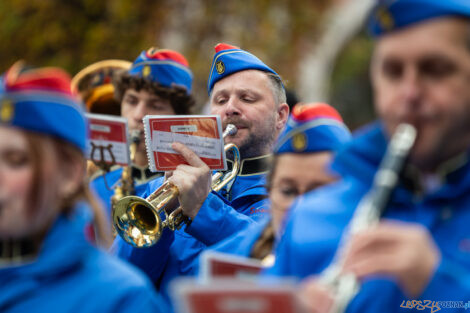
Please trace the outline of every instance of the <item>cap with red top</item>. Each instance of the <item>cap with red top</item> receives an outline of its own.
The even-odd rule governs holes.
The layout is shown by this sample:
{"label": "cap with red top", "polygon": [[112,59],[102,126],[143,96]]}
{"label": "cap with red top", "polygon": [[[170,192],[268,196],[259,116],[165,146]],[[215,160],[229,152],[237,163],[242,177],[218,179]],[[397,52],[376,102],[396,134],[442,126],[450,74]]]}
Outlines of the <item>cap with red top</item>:
{"label": "cap with red top", "polygon": [[70,77],[66,72],[58,68],[42,68],[25,70],[21,62],[16,62],[0,79],[0,125],[12,126],[57,137],[69,142],[84,151],[86,139],[86,122],[82,108],[77,99],[71,94]]}
{"label": "cap with red top", "polygon": [[279,77],[277,73],[265,64],[258,58],[252,54],[237,47],[224,43],[220,43],[214,47],[216,52],[213,59],[208,82],[208,93],[210,94],[216,82],[217,82],[225,77],[238,72],[251,69],[269,72]]}
{"label": "cap with red top", "polygon": [[179,86],[184,88],[187,90],[187,94],[191,94],[191,88],[193,76],[187,61],[183,55],[173,50],[151,48],[142,52],[133,63],[128,73],[131,75],[145,78],[155,82],[166,87]]}
{"label": "cap with red top", "polygon": [[285,128],[279,137],[278,142],[274,150],[274,154],[289,153],[309,153],[323,151],[335,151],[342,145],[351,139],[351,133],[343,122],[342,118],[335,108],[325,103],[310,103],[308,104],[297,104],[293,109]]}

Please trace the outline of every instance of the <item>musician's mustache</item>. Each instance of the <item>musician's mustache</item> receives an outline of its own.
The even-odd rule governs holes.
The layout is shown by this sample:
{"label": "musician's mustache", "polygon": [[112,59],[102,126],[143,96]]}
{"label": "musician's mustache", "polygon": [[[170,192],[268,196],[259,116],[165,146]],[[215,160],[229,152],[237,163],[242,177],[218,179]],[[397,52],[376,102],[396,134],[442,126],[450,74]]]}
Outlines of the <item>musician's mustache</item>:
{"label": "musician's mustache", "polygon": [[237,118],[227,118],[223,123],[223,129],[225,129],[226,128],[228,124],[232,124],[236,126],[238,128],[249,128],[251,127],[251,123],[247,121]]}

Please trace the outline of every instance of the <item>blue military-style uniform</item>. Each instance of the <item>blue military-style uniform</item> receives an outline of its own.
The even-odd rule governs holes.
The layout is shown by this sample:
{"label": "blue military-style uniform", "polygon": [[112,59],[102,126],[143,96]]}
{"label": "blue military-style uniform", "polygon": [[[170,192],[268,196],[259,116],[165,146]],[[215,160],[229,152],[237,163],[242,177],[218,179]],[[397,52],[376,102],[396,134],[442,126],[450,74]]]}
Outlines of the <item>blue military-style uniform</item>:
{"label": "blue military-style uniform", "polygon": [[[126,312],[135,310],[141,312],[157,312],[158,299],[149,280],[140,271],[94,247],[86,238],[85,231],[93,217],[92,212],[86,203],[77,203],[60,209],[67,212],[58,213],[50,223],[42,226],[47,228],[31,234],[24,233],[23,238],[0,237],[0,312],[11,313],[32,312]],[[0,125],[34,133],[40,136],[62,140],[61,144],[71,145],[84,154],[86,143],[86,120],[80,104],[71,94],[69,75],[59,68],[25,69],[19,61],[0,77]]]}
{"label": "blue military-style uniform", "polygon": [[82,205],[77,207],[72,215],[59,217],[47,235],[37,259],[32,262],[27,262],[6,267],[0,267],[0,311],[5,313],[24,312],[128,312],[134,311],[143,312],[160,312],[161,307],[157,307],[158,299],[148,279],[139,271],[95,248],[85,239],[84,229],[90,219],[87,206]]}
{"label": "blue military-style uniform", "polygon": [[[147,273],[155,283],[160,291],[167,296],[169,292],[168,287],[171,280],[177,276],[194,275],[196,260],[202,251],[261,219],[268,212],[267,197],[267,192],[265,188],[265,174],[268,170],[267,165],[270,156],[257,156],[253,158],[241,160],[240,173],[228,187],[218,193],[210,192],[196,216],[189,224],[171,234],[164,232],[162,237],[156,245],[145,249],[136,249],[126,244],[119,238],[115,244],[118,255],[137,265]],[[254,55],[237,47],[226,44],[218,44],[215,48],[216,52],[214,56],[208,82],[208,93],[211,94],[214,85],[220,80],[234,73],[246,70],[258,70],[278,76],[275,72]],[[149,183],[149,194],[162,184],[162,179]]]}
{"label": "blue military-style uniform", "polygon": [[[332,259],[343,231],[359,202],[371,186],[373,177],[385,152],[387,141],[381,124],[374,124],[353,140],[351,144],[334,159],[333,168],[342,176],[342,180],[306,195],[293,209],[284,234],[276,250],[276,263],[266,274],[302,278],[319,273],[328,266]],[[387,219],[419,224],[428,229],[442,254],[442,259],[433,276],[420,298],[424,300],[440,301],[451,300],[467,300],[470,295],[470,229],[467,225],[470,221],[470,170],[469,154],[464,154],[465,161],[453,166],[442,178],[442,185],[435,190],[425,193],[418,193],[413,178],[404,177],[393,194],[383,217]],[[403,301],[408,300],[392,277],[374,276],[363,281],[360,293],[349,305],[347,312],[398,312]]]}
{"label": "blue military-style uniform", "polygon": [[[279,137],[274,150],[274,156],[280,156],[284,154],[307,154],[330,151],[334,153],[351,139],[351,135],[348,129],[344,124],[340,115],[334,108],[327,104],[321,103],[311,103],[307,104],[299,104],[294,107],[285,128]],[[213,247],[210,250],[248,257],[252,257],[253,248],[267,227],[271,226],[270,218],[266,218],[262,223],[253,224]]]}
{"label": "blue military-style uniform", "polygon": [[[253,166],[253,162],[247,161],[243,162],[240,175],[236,177],[229,191],[223,191],[219,193],[211,192],[206,199],[197,215],[191,222],[189,226],[186,225],[174,232],[164,231],[162,237],[156,245],[148,248],[134,248],[118,237],[115,242],[114,249],[116,254],[134,264],[146,272],[162,293],[167,296],[169,292],[168,287],[171,280],[178,276],[195,275],[197,267],[197,259],[202,251],[229,236],[255,224],[266,216],[269,209],[265,184],[265,174],[270,156],[255,159],[257,164]],[[149,184],[146,196],[158,188],[164,179],[159,179]],[[250,170],[244,172],[249,166]]]}
{"label": "blue military-style uniform", "polygon": [[[211,248],[208,250],[215,251],[250,258],[252,253],[253,247],[259,239],[263,232],[266,228],[271,222],[271,218],[267,216],[258,223],[252,224]],[[200,271],[200,268],[196,268],[196,270]]]}

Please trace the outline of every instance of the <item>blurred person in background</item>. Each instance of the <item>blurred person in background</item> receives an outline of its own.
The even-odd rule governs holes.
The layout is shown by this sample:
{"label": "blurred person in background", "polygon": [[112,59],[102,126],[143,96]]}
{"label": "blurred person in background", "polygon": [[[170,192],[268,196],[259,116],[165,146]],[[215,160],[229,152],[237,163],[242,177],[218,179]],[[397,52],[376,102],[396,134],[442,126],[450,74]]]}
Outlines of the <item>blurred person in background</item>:
{"label": "blurred person in background", "polygon": [[84,180],[86,163],[84,156],[86,136],[86,121],[79,103],[71,94],[69,76],[59,68],[49,68],[25,70],[20,63],[16,63],[0,79],[0,305],[0,312],[129,312],[135,310],[141,312],[156,312],[157,297],[151,284],[142,273],[121,261],[113,258],[89,243],[92,238],[86,238],[86,229],[92,219],[95,225],[98,242],[105,247],[110,243],[109,226],[103,212],[93,199]]}
{"label": "blurred person in background", "polygon": [[[164,174],[160,172],[151,172],[149,168],[146,149],[145,145],[143,119],[145,115],[173,115],[190,114],[192,108],[195,103],[191,94],[192,74],[187,61],[184,56],[174,50],[150,48],[146,51],[142,51],[127,71],[123,71],[116,73],[113,83],[116,97],[120,104],[120,115],[128,120],[129,131],[135,138],[130,141],[137,141],[137,147],[131,167],[131,176],[135,189],[134,194],[139,195],[145,192],[148,182]],[[117,168],[106,174],[94,178],[90,185],[96,192],[105,204],[111,217],[111,199],[117,186],[122,183],[123,169]]]}
{"label": "blurred person in background", "polygon": [[121,110],[121,103],[114,97],[115,90],[112,81],[113,77],[121,71],[126,71],[130,69],[132,63],[128,61],[112,59],[95,62],[85,67],[72,78],[71,84],[72,92],[78,95],[85,105],[88,113],[101,114],[120,116]]}
{"label": "blurred person in background", "polygon": [[[470,296],[470,174],[469,149],[470,143],[470,4],[467,0],[397,0],[379,2],[371,16],[370,29],[376,40],[371,65],[371,75],[376,109],[380,120],[359,132],[355,138],[333,161],[333,167],[342,177],[341,181],[304,197],[293,209],[276,252],[276,263],[268,274],[301,278],[319,274],[331,263],[341,237],[360,202],[369,191],[390,137],[394,134],[399,124],[406,123],[415,127],[417,136],[408,159],[379,223],[346,239],[341,269],[343,275],[352,274],[361,281],[361,289],[347,308],[347,312],[396,312],[416,307],[411,300],[444,301],[466,301]],[[304,286],[304,300],[313,312],[328,312],[340,295],[320,282],[322,277],[314,276]],[[462,307],[446,308],[446,312],[462,311]]]}
{"label": "blurred person in background", "polygon": [[[100,114],[120,116],[121,108],[121,103],[115,99],[114,92],[114,87],[111,80],[116,73],[122,70],[128,70],[132,64],[131,62],[122,60],[110,59],[101,61],[88,65],[73,77],[71,83],[71,89],[74,94],[77,94],[85,105],[87,112],[95,114]],[[99,175],[103,175],[103,169],[99,167],[96,163],[88,159],[87,164],[87,176],[91,181]],[[117,169],[111,166],[111,170]]]}

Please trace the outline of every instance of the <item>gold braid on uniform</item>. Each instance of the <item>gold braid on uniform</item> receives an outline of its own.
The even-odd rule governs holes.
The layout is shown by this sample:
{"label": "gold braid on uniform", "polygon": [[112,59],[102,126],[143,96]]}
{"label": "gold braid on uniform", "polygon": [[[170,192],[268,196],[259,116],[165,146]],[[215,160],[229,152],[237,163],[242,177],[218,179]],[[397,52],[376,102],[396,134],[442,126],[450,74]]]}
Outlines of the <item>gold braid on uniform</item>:
{"label": "gold braid on uniform", "polygon": [[275,237],[275,233],[274,229],[272,225],[272,221],[270,221],[263,231],[258,239],[255,243],[252,249],[250,257],[257,259],[262,260],[270,254],[272,253]]}

